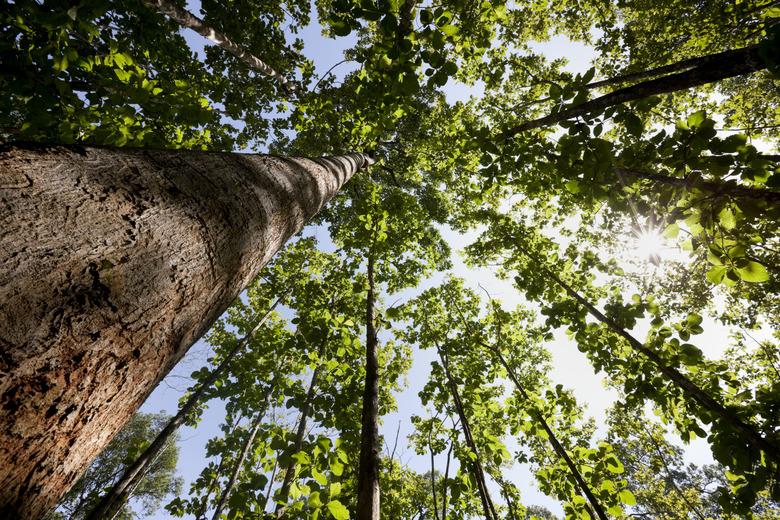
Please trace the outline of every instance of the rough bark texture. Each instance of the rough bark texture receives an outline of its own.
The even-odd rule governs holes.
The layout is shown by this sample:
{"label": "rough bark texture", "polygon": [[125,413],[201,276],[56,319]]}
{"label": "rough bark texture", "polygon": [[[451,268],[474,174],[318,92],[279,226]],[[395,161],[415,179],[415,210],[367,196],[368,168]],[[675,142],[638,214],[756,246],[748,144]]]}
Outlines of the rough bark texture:
{"label": "rough bark texture", "polygon": [[289,159],[267,156],[179,151],[152,151],[81,147],[3,146],[0,150],[0,475],[0,518],[39,518],[45,510],[53,506],[94,457],[133,414],[155,386],[238,295],[279,248],[311,218],[354,172],[372,161],[364,154],[318,159]]}
{"label": "rough bark texture", "polygon": [[125,471],[122,476],[102,498],[96,507],[87,515],[87,520],[101,520],[105,518],[113,518],[131,494],[131,490],[135,488],[143,479],[160,453],[165,449],[173,435],[201,401],[205,393],[213,388],[214,384],[230,365],[237,354],[244,349],[246,344],[263,326],[283,297],[279,297],[271,306],[249,333],[244,336],[231,350],[211,373],[192,393],[176,415],[172,417],[144,452]]}
{"label": "rough bark texture", "polygon": [[604,110],[612,106],[660,94],[673,92],[711,83],[724,79],[751,73],[765,69],[766,65],[760,57],[756,46],[725,52],[719,60],[695,67],[685,71],[646,81],[613,91],[607,94],[538,119],[528,121],[505,130],[501,133],[504,138],[509,138],[521,132],[551,125],[596,111]]}
{"label": "rough bark texture", "polygon": [[366,367],[365,385],[362,406],[362,424],[358,478],[357,520],[378,520],[380,512],[380,497],[379,474],[380,451],[378,421],[378,370],[379,366],[377,351],[378,340],[374,322],[374,263],[373,252],[369,251],[368,256],[367,274],[369,287],[366,302]]}

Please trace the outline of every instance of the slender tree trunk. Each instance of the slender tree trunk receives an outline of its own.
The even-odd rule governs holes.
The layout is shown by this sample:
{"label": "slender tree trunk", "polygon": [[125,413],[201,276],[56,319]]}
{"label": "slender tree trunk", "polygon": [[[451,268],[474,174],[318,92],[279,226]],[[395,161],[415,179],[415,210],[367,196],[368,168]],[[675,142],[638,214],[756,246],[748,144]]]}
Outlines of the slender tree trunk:
{"label": "slender tree trunk", "polygon": [[700,520],[707,520],[707,519],[682,491],[677,483],[676,478],[674,474],[668,465],[666,458],[658,443],[654,437],[652,432],[648,429],[645,423],[639,420],[643,430],[653,446],[663,465],[667,476],[666,482],[670,483],[674,489],[676,493],[685,504],[689,511]]}
{"label": "slender tree trunk", "polygon": [[599,500],[598,500],[565,449],[562,445],[542,414],[536,409],[523,386],[519,381],[514,371],[508,364],[499,350],[495,349],[494,351],[497,355],[508,376],[513,383],[525,402],[529,404],[532,417],[541,424],[555,453],[565,462],[576,484],[586,496],[597,516],[602,520],[609,520]]}
{"label": "slender tree trunk", "polygon": [[277,472],[278,466],[278,459],[279,458],[275,459],[273,469],[268,484],[268,488],[264,497],[262,510],[265,511],[270,500],[271,494],[273,487],[273,483]]}
{"label": "slender tree trunk", "polygon": [[370,248],[367,257],[367,267],[368,289],[366,301],[366,363],[365,367],[366,375],[362,407],[362,420],[359,467],[358,476],[357,520],[378,520],[380,513],[380,498],[379,475],[380,449],[378,423],[378,399],[379,387],[378,374],[379,366],[377,349],[378,345],[378,340],[374,322],[375,285],[374,278],[374,248]]}
{"label": "slender tree trunk", "polygon": [[451,375],[448,362],[441,349],[437,344],[437,348],[453,399],[461,424],[461,426],[467,446],[476,456],[475,460],[471,462],[473,473],[476,481],[486,520],[499,520],[488,489],[483,467],[482,466],[477,448],[473,438],[469,423],[463,407],[457,387]]}
{"label": "slender tree trunk", "polygon": [[441,516],[442,520],[446,520],[447,516],[447,507],[448,481],[451,458],[454,443],[451,441],[448,449],[443,482],[442,499],[442,512]]}
{"label": "slender tree trunk", "polygon": [[243,465],[250,450],[253,446],[255,437],[261,426],[266,410],[262,410],[257,416],[242,447],[241,453],[234,466],[227,484],[221,495],[214,512],[212,516],[212,520],[219,520],[235,485]]}
{"label": "slender tree trunk", "polygon": [[164,376],[252,280],[273,254],[325,204],[356,171],[372,162],[365,154],[316,159],[183,151],[159,151],[66,146],[7,145],[0,149],[0,314],[0,518],[37,519],[58,500],[130,417]]}
{"label": "slender tree trunk", "polygon": [[430,457],[430,462],[431,466],[430,475],[431,490],[433,506],[434,520],[439,520],[437,497],[436,485],[435,476],[435,458],[432,443],[432,437],[429,431],[429,445],[428,445]]}
{"label": "slender tree trunk", "polygon": [[621,327],[614,321],[603,314],[592,304],[575,291],[551,270],[547,268],[532,254],[522,249],[525,254],[539,265],[542,271],[558,285],[565,290],[567,294],[588,310],[591,315],[627,342],[636,351],[640,353],[653,362],[663,375],[681,389],[686,396],[717,417],[743,437],[753,449],[762,452],[776,463],[780,463],[780,449],[761,435],[752,425],[746,423],[733,412],[721,404],[675,368],[670,366],[654,351],[646,346]]}
{"label": "slender tree trunk", "polygon": [[[307,426],[307,422],[311,409],[311,404],[314,398],[322,365],[318,365],[314,370],[300,414],[301,414],[297,427],[295,439],[293,445],[292,454],[298,453],[302,448]],[[290,461],[284,471],[284,478],[279,493],[279,500],[276,507],[277,517],[287,503],[289,492],[295,472],[296,461],[291,456]]]}
{"label": "slender tree trunk", "polygon": [[251,331],[243,337],[212,372],[207,379],[200,384],[177,413],[160,432],[151,444],[125,472],[120,480],[106,493],[93,511],[87,516],[87,520],[101,520],[105,518],[112,518],[126,500],[127,496],[127,490],[134,488],[144,477],[151,467],[152,463],[166,446],[168,441],[201,401],[204,394],[211,389],[214,383],[227,369],[238,352],[242,351],[246,344],[263,326],[284,296],[280,296],[272,305]]}
{"label": "slender tree trunk", "polygon": [[290,82],[281,74],[267,64],[232,41],[225,35],[215,30],[189,11],[179,7],[172,0],[141,0],[148,6],[167,16],[181,26],[193,30],[256,70],[276,80],[285,91],[292,92],[297,91],[297,86]]}
{"label": "slender tree trunk", "polygon": [[[208,509],[208,504],[209,498],[214,491],[224,468],[226,458],[223,454],[220,458],[219,463],[215,472],[215,477],[211,481],[207,489],[201,509],[196,515],[196,520],[204,520]],[[240,414],[237,419],[233,424],[231,428],[231,432],[234,436],[242,417]]]}
{"label": "slender tree trunk", "polygon": [[766,65],[760,57],[757,45],[726,52],[717,61],[697,66],[685,71],[646,81],[620,89],[573,107],[566,108],[556,113],[511,127],[502,132],[503,138],[509,138],[521,132],[551,125],[596,111],[600,111],[613,106],[655,95],[673,92],[707,84],[728,78],[751,73],[765,69]]}
{"label": "slender tree trunk", "polygon": [[[555,453],[565,462],[575,481],[575,485],[581,488],[601,520],[609,520],[599,501],[595,496],[579,470],[573,462],[544,417],[534,405],[524,387],[520,382],[513,368],[509,365],[498,346],[494,348],[478,339],[480,345],[497,356],[502,366],[525,402],[529,404],[531,416],[541,424]],[[471,328],[460,309],[456,307],[466,328],[471,332]],[[593,518],[592,511],[588,510]],[[499,337],[500,335],[500,324],[499,326]]]}

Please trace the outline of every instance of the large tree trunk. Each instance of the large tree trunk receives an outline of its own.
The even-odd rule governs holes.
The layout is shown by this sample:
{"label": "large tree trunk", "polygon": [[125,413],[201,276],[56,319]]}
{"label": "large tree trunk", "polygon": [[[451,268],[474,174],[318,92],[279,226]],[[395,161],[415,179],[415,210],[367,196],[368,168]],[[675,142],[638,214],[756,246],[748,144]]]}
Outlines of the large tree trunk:
{"label": "large tree trunk", "polygon": [[315,159],[182,151],[154,151],[83,147],[7,146],[0,148],[0,416],[0,518],[39,518],[46,509],[51,508],[186,351],[210,326],[277,251],[358,170],[372,161],[364,154]]}
{"label": "large tree trunk", "polygon": [[105,518],[113,518],[127,500],[131,492],[144,478],[161,452],[170,444],[170,440],[178,429],[187,419],[201,402],[205,394],[211,390],[215,383],[230,366],[234,358],[259,331],[284,297],[280,295],[249,333],[240,339],[211,373],[190,395],[177,414],[171,419],[139,457],[127,468],[121,477],[103,496],[98,504],[87,516],[87,520],[101,520]]}
{"label": "large tree trunk", "polygon": [[378,373],[379,367],[377,348],[379,344],[374,322],[375,285],[374,278],[374,258],[373,247],[368,252],[367,267],[368,289],[366,303],[366,347],[365,384],[362,405],[362,424],[359,466],[357,484],[358,493],[357,502],[357,520],[378,520],[380,516],[380,490],[379,481],[380,441],[378,425],[379,405],[378,407],[379,381]]}

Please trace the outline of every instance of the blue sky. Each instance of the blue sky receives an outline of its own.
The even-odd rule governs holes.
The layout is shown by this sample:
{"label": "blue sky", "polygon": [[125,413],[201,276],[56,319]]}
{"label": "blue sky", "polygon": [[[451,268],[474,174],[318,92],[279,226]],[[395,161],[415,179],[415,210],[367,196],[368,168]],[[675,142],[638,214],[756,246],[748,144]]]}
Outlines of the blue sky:
{"label": "blue sky", "polygon": [[[556,382],[573,389],[578,401],[587,405],[587,413],[602,424],[605,410],[614,402],[615,394],[603,386],[601,377],[595,373],[583,354],[562,333],[548,346],[555,360],[551,376]],[[409,419],[412,414],[425,415],[416,395],[427,380],[433,352],[417,351],[405,391],[398,395],[399,411],[384,418],[382,431],[389,443],[393,442],[399,421],[401,425],[397,458],[420,472],[429,470],[429,459],[415,456],[412,450],[406,448],[405,438],[412,430]],[[198,429],[185,428],[181,430],[179,473],[185,480],[185,493],[204,465],[205,441],[219,433],[218,426],[224,416],[224,408],[217,402],[211,402]],[[189,374],[204,365],[209,353],[208,346],[199,341],[152,394],[141,409],[146,412],[166,411],[170,413],[177,409],[179,398],[190,383]],[[475,235],[462,236],[444,228],[443,233],[455,251],[453,274],[467,279],[470,286],[476,290],[480,284],[509,309],[523,300],[508,282],[499,280],[487,269],[471,270],[464,265],[458,253],[459,248],[471,241]],[[306,43],[304,53],[315,62],[317,73],[321,74],[343,58],[343,50],[355,44],[351,37],[332,40],[323,38],[315,21],[297,35]],[[587,47],[559,37],[536,45],[535,50],[550,58],[567,58],[571,72],[582,72],[588,69],[595,53]],[[542,505],[559,514],[562,510],[559,504],[538,491],[532,476],[526,468],[515,467],[507,476],[521,488],[524,503]],[[723,328],[711,324],[698,343],[709,353],[718,354],[726,333]],[[450,82],[444,89],[450,100],[461,100],[480,93],[478,89]],[[703,442],[696,442],[688,451],[688,460],[698,463],[711,462],[708,451]],[[442,281],[447,273],[438,273],[416,289],[403,292],[402,297],[412,297],[421,291]],[[187,41],[194,50],[202,50],[207,41],[192,31],[183,31]],[[341,76],[353,68],[355,64],[344,64],[336,69],[336,75]],[[327,235],[323,229],[309,229],[305,232],[323,238]],[[192,12],[199,13],[199,3],[190,1],[188,6]],[[164,510],[150,518],[159,519],[170,518]],[[396,299],[396,294],[386,298],[390,303]],[[437,468],[444,464],[437,461]]]}

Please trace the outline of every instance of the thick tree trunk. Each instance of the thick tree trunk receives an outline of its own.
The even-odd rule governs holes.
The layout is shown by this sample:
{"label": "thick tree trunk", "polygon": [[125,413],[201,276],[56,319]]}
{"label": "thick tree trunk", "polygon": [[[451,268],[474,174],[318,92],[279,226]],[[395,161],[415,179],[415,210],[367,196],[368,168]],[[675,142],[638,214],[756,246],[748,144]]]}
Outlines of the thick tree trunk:
{"label": "thick tree trunk", "polygon": [[38,518],[51,508],[186,351],[202,335],[284,243],[303,226],[354,173],[372,161],[364,154],[318,159],[290,159],[267,156],[181,151],[153,151],[83,147],[3,146],[0,150],[0,399],[0,518]]}
{"label": "thick tree trunk", "polygon": [[578,105],[566,108],[556,113],[537,119],[525,122],[505,130],[500,134],[505,138],[509,138],[521,132],[551,125],[596,111],[601,111],[613,106],[655,95],[683,90],[750,73],[765,69],[766,65],[760,57],[757,46],[753,46],[726,52],[717,62],[711,62],[677,73],[646,81],[617,90]]}
{"label": "thick tree trunk", "polygon": [[245,63],[252,68],[276,80],[285,91],[293,92],[297,90],[296,85],[290,82],[282,75],[263,61],[232,41],[226,36],[208,25],[204,21],[185,9],[179,7],[173,2],[169,0],[142,0],[145,4],[165,15],[181,26],[193,30]]}
{"label": "thick tree trunk", "polygon": [[168,422],[145,451],[125,471],[119,481],[104,495],[99,503],[88,516],[86,520],[101,520],[105,518],[112,518],[125,502],[131,490],[142,480],[151,467],[153,462],[167,445],[169,440],[201,401],[204,395],[214,384],[230,365],[237,353],[241,351],[249,340],[260,330],[282,299],[280,296],[249,333],[244,336],[232,349],[206,379],[192,393],[176,415]]}
{"label": "thick tree trunk", "polygon": [[375,298],[374,265],[373,251],[369,251],[367,262],[367,274],[369,287],[366,302],[366,369],[365,384],[362,407],[362,424],[358,481],[357,520],[378,520],[380,515],[380,499],[379,472],[380,452],[378,422],[378,371],[379,367],[377,350],[378,342],[377,334],[374,323],[374,302]]}

